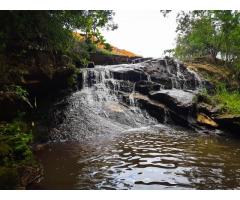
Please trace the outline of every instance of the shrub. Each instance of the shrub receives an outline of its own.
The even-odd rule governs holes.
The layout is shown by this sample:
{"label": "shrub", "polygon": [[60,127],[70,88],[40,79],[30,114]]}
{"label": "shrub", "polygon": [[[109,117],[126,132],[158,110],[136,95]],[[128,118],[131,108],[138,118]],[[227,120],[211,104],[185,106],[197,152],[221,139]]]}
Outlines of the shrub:
{"label": "shrub", "polygon": [[14,162],[23,163],[27,163],[32,160],[32,154],[31,150],[29,146],[32,140],[32,136],[31,131],[27,131],[27,125],[24,123],[19,121],[15,121],[11,123],[0,124],[0,164],[3,165],[8,165],[16,163]]}
{"label": "shrub", "polygon": [[213,95],[209,95],[206,90],[201,91],[198,97],[198,100],[202,101],[214,106],[218,106],[219,107],[221,112],[223,113],[236,114],[240,114],[240,92],[237,90],[229,91],[231,90],[227,89],[226,85],[222,83],[217,83],[216,88],[215,94]]}

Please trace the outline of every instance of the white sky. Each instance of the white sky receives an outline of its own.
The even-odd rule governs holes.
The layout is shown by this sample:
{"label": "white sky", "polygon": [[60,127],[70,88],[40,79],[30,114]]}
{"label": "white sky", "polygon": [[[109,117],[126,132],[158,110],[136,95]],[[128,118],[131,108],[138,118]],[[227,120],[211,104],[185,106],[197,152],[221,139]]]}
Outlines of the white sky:
{"label": "white sky", "polygon": [[125,49],[142,56],[147,57],[161,57],[164,50],[173,48],[175,45],[176,32],[175,34],[176,26],[176,15],[174,12],[165,18],[162,15],[159,10],[115,10],[114,22],[118,24],[118,28],[114,31],[104,31],[102,32],[105,37],[107,42],[121,49]]}

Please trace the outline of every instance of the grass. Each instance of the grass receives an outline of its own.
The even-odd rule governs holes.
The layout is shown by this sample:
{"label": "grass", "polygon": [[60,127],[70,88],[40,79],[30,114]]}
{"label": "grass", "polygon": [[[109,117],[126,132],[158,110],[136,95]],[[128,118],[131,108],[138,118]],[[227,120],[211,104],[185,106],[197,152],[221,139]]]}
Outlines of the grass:
{"label": "grass", "polygon": [[213,100],[217,100],[215,101],[220,105],[223,110],[224,111],[230,114],[240,114],[240,95],[239,91],[229,91],[225,88],[227,87],[220,87],[222,88],[218,88],[216,93],[213,97]]}
{"label": "grass", "polygon": [[204,90],[201,92],[201,96],[204,97],[204,102],[205,102],[211,105],[219,107],[222,114],[227,114],[240,115],[240,93],[238,90],[230,91],[228,90],[224,84],[222,84],[218,83],[218,84],[216,87],[216,91],[214,95],[209,95],[206,90]]}
{"label": "grass", "polygon": [[207,63],[207,62],[196,63],[192,62],[194,63],[186,63],[189,68],[196,71],[198,73],[205,79],[215,86],[215,89],[212,95],[208,94],[208,92],[204,90],[201,92],[201,96],[204,97],[204,101],[209,104],[215,106],[219,107],[222,114],[240,114],[240,98],[239,79],[237,78],[237,74],[233,68],[224,66],[225,65]]}

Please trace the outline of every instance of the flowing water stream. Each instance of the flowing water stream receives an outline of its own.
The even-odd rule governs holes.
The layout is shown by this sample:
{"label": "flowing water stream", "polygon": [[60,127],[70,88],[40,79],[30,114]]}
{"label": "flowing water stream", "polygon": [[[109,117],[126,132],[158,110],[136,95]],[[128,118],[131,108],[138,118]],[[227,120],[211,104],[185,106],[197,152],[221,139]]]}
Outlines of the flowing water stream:
{"label": "flowing water stream", "polygon": [[[54,125],[51,129],[50,142],[42,149],[36,152],[37,158],[42,162],[44,169],[44,177],[41,182],[30,187],[32,189],[240,189],[240,141],[220,136],[203,134],[177,126],[160,123],[146,112],[137,106],[134,98],[135,88],[134,84],[129,96],[128,104],[123,100],[124,96],[119,93],[120,81],[114,80],[109,69],[114,70],[114,66],[110,67],[99,66],[94,69],[85,70],[83,88],[58,102],[52,107],[51,115]],[[178,72],[177,77],[183,75]],[[175,86],[179,86],[174,79]]]}

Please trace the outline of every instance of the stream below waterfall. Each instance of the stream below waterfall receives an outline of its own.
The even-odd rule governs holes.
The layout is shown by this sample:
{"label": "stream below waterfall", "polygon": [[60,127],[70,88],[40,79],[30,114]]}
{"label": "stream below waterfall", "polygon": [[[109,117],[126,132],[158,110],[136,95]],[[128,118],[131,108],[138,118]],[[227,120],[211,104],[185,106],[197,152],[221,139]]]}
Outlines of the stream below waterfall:
{"label": "stream below waterfall", "polygon": [[[136,93],[134,83],[126,101],[125,93],[119,93],[121,86],[120,81],[113,78],[108,68],[115,70],[113,66],[97,66],[96,69],[88,69],[83,75],[83,88],[69,96],[53,104],[49,115],[54,124],[50,127],[50,136],[48,144],[36,152],[36,156],[42,164],[44,169],[44,178],[38,183],[30,186],[29,189],[240,189],[240,140],[209,134],[205,134],[172,124],[166,123],[168,119],[167,111],[162,124],[146,111],[137,105],[135,97]],[[173,86],[180,85],[180,81],[175,77]],[[185,80],[179,70],[176,74],[181,80]],[[173,88],[174,94],[178,94],[177,90],[182,91],[182,88]],[[189,97],[182,96],[184,102]],[[125,70],[126,65],[120,68]],[[152,78],[147,76],[148,81]]]}

